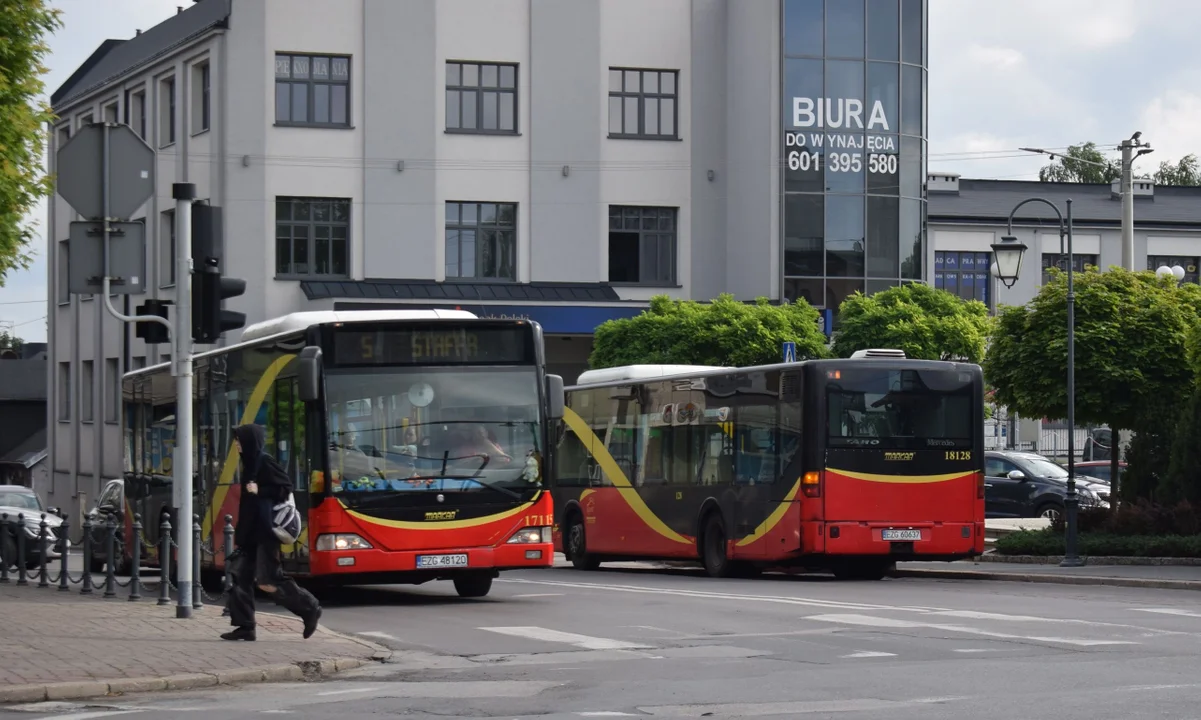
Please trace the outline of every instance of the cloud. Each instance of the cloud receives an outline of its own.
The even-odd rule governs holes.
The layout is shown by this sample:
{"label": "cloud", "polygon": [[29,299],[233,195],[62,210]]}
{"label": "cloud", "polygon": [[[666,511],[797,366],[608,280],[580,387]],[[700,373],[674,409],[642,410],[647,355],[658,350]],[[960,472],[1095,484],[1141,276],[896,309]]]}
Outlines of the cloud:
{"label": "cloud", "polygon": [[1143,136],[1155,149],[1155,153],[1145,159],[1153,161],[1155,168],[1161,161],[1174,161],[1190,153],[1201,156],[1201,125],[1197,120],[1201,115],[1201,95],[1181,89],[1171,89],[1154,98],[1147,104],[1140,117],[1139,129],[1143,132]]}
{"label": "cloud", "polygon": [[1004,70],[1009,70],[1018,66],[1025,62],[1025,57],[1022,52],[1014,48],[993,46],[985,46],[973,43],[968,50],[968,61],[982,67],[992,67]]}

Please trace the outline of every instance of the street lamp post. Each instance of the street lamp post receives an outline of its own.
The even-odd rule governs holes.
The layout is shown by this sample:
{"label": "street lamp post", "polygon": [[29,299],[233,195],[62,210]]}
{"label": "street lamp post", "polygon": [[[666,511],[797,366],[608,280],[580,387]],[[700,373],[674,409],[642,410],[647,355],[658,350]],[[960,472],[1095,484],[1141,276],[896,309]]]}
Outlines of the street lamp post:
{"label": "street lamp post", "polygon": [[1013,217],[1020,208],[1029,203],[1041,203],[1054,210],[1060,221],[1060,255],[1067,255],[1067,385],[1068,471],[1067,490],[1065,500],[1065,554],[1060,567],[1080,567],[1086,563],[1077,554],[1077,523],[1079,503],[1075,480],[1075,326],[1074,309],[1075,303],[1073,258],[1072,199],[1066,200],[1066,217],[1055,204],[1043,198],[1029,198],[1018,203],[1009,214],[1007,235],[1003,236],[1000,243],[992,244],[995,262],[994,273],[1010,289],[1018,278],[1023,255],[1027,247],[1013,235]]}

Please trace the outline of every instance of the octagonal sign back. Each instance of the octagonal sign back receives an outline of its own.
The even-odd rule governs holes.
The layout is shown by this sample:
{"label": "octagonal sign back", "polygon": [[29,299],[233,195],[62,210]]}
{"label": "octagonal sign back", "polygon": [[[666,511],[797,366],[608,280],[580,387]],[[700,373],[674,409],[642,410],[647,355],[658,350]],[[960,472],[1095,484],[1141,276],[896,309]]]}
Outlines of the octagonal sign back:
{"label": "octagonal sign back", "polygon": [[[74,210],[87,219],[99,220],[104,218],[104,189],[107,182],[109,193],[108,217],[116,219],[128,219],[153,195],[155,152],[128,125],[113,123],[94,123],[83,127],[59,149],[57,156],[57,191]],[[104,147],[106,130],[109,144],[108,167],[104,168]]]}

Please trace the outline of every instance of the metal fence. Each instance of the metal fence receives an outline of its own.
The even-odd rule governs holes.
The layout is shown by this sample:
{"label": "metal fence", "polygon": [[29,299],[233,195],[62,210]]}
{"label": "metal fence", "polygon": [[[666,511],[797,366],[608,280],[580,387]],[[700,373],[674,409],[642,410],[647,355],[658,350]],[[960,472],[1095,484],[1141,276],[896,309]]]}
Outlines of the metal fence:
{"label": "metal fence", "polygon": [[[124,580],[118,580],[117,569],[125,559],[123,550],[117,551],[119,527],[115,516],[109,515],[103,524],[93,524],[91,516],[85,518],[82,528],[82,567],[76,577],[72,575],[71,561],[70,524],[65,518],[60,527],[50,528],[46,513],[35,515],[0,513],[0,584],[46,588],[56,586],[59,592],[68,592],[78,585],[80,595],[101,595],[104,599],[117,597],[119,588],[128,588],[128,601],[142,601],[144,590],[157,597],[157,605],[172,605],[172,592],[178,597],[178,588],[172,581],[172,550],[177,547],[169,517],[163,515],[157,547],[153,549],[145,540],[141,515],[134,516],[130,546],[130,576]],[[204,602],[223,603],[223,598],[214,598],[205,593],[201,584],[202,553],[213,557],[214,549],[201,543],[200,517],[194,516],[192,579],[192,605],[195,610],[203,607]],[[159,561],[157,579],[144,579],[141,573],[142,551],[156,549]],[[95,560],[94,535],[98,526],[101,530],[104,564],[102,580],[97,584],[92,568]],[[234,529],[232,516],[226,514],[223,536],[225,558],[234,554]],[[230,566],[225,562],[222,594],[228,594],[232,584]],[[52,571],[51,552],[59,552],[57,572]]]}

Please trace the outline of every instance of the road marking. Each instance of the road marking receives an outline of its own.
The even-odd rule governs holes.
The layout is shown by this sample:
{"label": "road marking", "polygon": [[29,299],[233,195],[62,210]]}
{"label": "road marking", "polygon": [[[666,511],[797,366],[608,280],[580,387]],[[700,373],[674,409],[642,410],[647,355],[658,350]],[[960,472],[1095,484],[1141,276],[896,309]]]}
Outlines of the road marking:
{"label": "road marking", "polygon": [[560,597],[564,595],[563,593],[533,593],[529,594],[521,594],[510,596],[516,598],[528,598],[551,597]]}
{"label": "road marking", "polygon": [[620,650],[647,649],[651,646],[604,638],[594,637],[533,626],[513,626],[511,627],[480,627],[476,629],[522,638],[550,642],[564,643],[590,650]]}
{"label": "road marking", "polygon": [[1137,611],[1149,613],[1188,617],[1201,618],[1201,613],[1187,610],[1171,608],[1133,608]]}
{"label": "road marking", "polygon": [[634,714],[616,711],[592,711],[590,712],[577,712],[576,715],[583,717],[638,717]]}
{"label": "road marking", "polygon": [[868,658],[891,657],[896,657],[896,654],[886,652],[870,651],[864,651],[842,656],[840,658],[847,659]]}
{"label": "road marking", "polygon": [[943,704],[967,698],[948,697],[944,698],[926,698],[910,700],[884,700],[872,698],[859,699],[750,703],[675,705],[639,707],[640,711],[648,715],[664,717],[683,717],[687,718],[708,716],[721,717],[747,717],[776,715],[791,716],[806,714],[822,714],[848,712],[866,712],[884,710],[896,710],[917,705]]}
{"label": "road marking", "polygon": [[93,718],[99,718],[145,712],[140,709],[125,709],[121,710],[115,710],[97,711],[80,713],[54,716],[45,718],[42,720],[89,720]]}
{"label": "road marking", "polygon": [[1002,649],[974,648],[967,648],[965,649],[953,649],[953,652],[962,653],[979,653],[998,652]]}
{"label": "road marking", "polygon": [[1079,638],[1032,636],[1016,635],[985,630],[967,626],[926,623],[862,615],[848,614],[842,615],[831,614],[807,616],[807,620],[862,626],[898,629],[930,629],[976,635],[1001,639],[1073,645],[1087,647],[1113,645],[1138,645],[1135,641],[1095,640]]}
{"label": "road marking", "polygon": [[316,693],[317,696],[332,696],[368,692],[377,689],[374,687],[366,687],[362,688],[344,689],[342,690],[328,691]]}
{"label": "road marking", "polygon": [[378,631],[367,631],[356,633],[356,634],[361,636],[379,638],[399,642],[400,639],[387,633]]}

